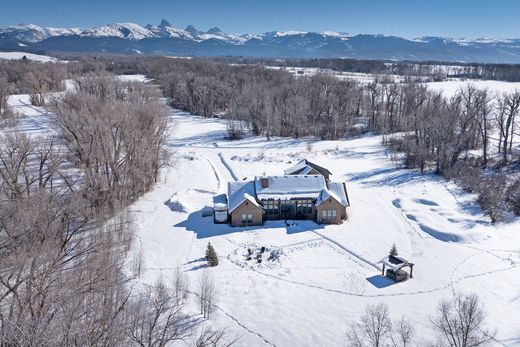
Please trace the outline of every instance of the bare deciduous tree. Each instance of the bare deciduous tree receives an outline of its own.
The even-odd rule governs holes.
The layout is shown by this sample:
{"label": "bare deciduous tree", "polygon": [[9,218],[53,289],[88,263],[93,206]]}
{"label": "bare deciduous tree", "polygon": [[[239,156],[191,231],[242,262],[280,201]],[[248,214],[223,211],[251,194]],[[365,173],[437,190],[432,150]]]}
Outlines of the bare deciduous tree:
{"label": "bare deciduous tree", "polygon": [[415,334],[415,328],[412,322],[404,317],[394,322],[392,326],[391,338],[392,346],[397,347],[407,347],[411,346],[414,340]]}
{"label": "bare deciduous tree", "polygon": [[196,342],[195,343],[195,347],[229,347],[235,344],[239,341],[238,337],[231,338],[228,329],[215,330],[205,327],[204,327],[201,332]]}
{"label": "bare deciduous tree", "polygon": [[200,313],[204,318],[209,319],[212,312],[214,312],[216,303],[217,295],[216,289],[213,277],[209,269],[204,269],[199,279],[199,285],[197,294],[198,298]]}
{"label": "bare deciduous tree", "polygon": [[378,347],[384,346],[386,339],[390,336],[392,325],[389,315],[388,306],[381,302],[380,304],[367,306],[365,313],[361,318],[359,322],[355,323],[347,334],[347,339],[350,345],[354,347],[361,347],[365,346]]}
{"label": "bare deciduous tree", "polygon": [[182,310],[183,306],[178,304],[176,298],[170,294],[170,289],[165,286],[162,282],[158,282],[154,287],[148,287],[144,292],[139,294],[137,299],[130,303],[130,308],[127,313],[128,317],[128,334],[132,340],[142,346],[164,346],[175,341],[182,341],[192,334],[194,322]]}
{"label": "bare deciduous tree", "polygon": [[437,314],[431,320],[433,326],[439,335],[439,345],[449,347],[471,347],[484,346],[493,340],[494,333],[487,329],[484,310],[477,295],[473,294],[464,294],[458,293],[450,300],[445,300],[441,301],[437,309]]}

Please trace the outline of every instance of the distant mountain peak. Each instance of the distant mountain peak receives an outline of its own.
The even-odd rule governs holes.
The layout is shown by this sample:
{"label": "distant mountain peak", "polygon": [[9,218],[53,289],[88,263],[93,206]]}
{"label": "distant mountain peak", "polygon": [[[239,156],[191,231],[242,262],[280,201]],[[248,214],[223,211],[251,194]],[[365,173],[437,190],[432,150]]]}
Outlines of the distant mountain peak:
{"label": "distant mountain peak", "polygon": [[187,26],[184,30],[189,33],[196,35],[199,35],[201,32],[192,25],[191,24]]}
{"label": "distant mountain peak", "polygon": [[170,27],[172,27],[171,23],[165,19],[161,19],[161,21],[159,25],[159,28]]}
{"label": "distant mountain peak", "polygon": [[[16,26],[0,27],[0,49],[18,49],[25,46],[29,50],[77,51],[127,53],[141,52],[155,54],[207,56],[234,55],[269,57],[293,57],[297,58],[344,57],[363,59],[406,60],[425,60],[496,63],[520,63],[520,39],[423,37],[419,38],[403,38],[392,36],[364,34],[352,35],[343,32],[327,31],[321,33],[293,31],[273,31],[260,34],[225,34],[219,27],[213,27],[206,32],[189,25],[184,29],[176,28],[163,18],[158,25],[149,25],[143,26],[133,23],[114,23],[88,29],[42,27],[28,23],[23,23]],[[103,40],[90,40],[94,38]]]}
{"label": "distant mountain peak", "polygon": [[217,35],[225,35],[225,34],[221,29],[217,27],[212,27],[214,28],[210,28],[206,33],[208,34]]}

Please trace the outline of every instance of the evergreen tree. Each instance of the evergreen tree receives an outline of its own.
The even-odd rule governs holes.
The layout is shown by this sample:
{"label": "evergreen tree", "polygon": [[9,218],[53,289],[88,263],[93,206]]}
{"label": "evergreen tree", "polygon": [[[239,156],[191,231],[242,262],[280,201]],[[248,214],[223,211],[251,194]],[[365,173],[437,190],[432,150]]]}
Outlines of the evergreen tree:
{"label": "evergreen tree", "polygon": [[395,243],[394,243],[391,249],[389,254],[393,256],[398,256],[398,253],[397,248]]}
{"label": "evergreen tree", "polygon": [[207,261],[209,266],[213,267],[218,265],[218,257],[216,252],[213,246],[208,241],[208,245],[206,251],[205,257]]}

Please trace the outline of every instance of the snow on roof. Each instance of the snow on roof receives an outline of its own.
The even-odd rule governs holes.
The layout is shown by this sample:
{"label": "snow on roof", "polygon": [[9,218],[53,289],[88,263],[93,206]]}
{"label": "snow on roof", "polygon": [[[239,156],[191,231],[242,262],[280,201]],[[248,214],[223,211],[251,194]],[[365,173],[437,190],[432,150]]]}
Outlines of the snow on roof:
{"label": "snow on roof", "polygon": [[226,194],[220,194],[213,197],[213,204],[215,209],[222,210],[226,209],[227,211],[227,199]]}
{"label": "snow on roof", "polygon": [[296,164],[289,168],[284,171],[286,175],[288,175],[298,173],[303,169],[307,167],[308,166],[305,160],[303,159]]}
{"label": "snow on roof", "polygon": [[299,172],[300,175],[306,175],[310,173],[313,169],[313,168],[309,166],[305,166],[302,171]]}
{"label": "snow on roof", "polygon": [[[331,172],[327,169],[323,167],[309,161],[305,159],[301,159],[298,163],[291,167],[285,170],[285,174],[288,175],[301,174],[305,174],[309,172],[313,169],[323,174],[326,174],[331,175]],[[305,173],[303,172],[306,171]]]}
{"label": "snow on roof", "polygon": [[255,186],[253,181],[239,181],[235,182],[228,182],[228,212],[230,213],[234,211],[240,205],[247,200],[254,204],[256,206],[262,209],[254,197],[255,195]]}
{"label": "snow on roof", "polygon": [[348,197],[346,190],[346,188],[343,182],[329,182],[328,185],[328,190],[334,198],[344,206],[350,206],[349,202]]}
{"label": "snow on roof", "polygon": [[414,264],[410,263],[405,259],[397,256],[389,255],[381,260],[379,263],[381,263],[395,271],[396,271],[406,266],[412,265]]}
{"label": "snow on roof", "polygon": [[318,207],[325,201],[331,197],[344,206],[349,206],[349,202],[345,187],[342,182],[328,182],[328,189],[322,191],[322,192],[317,200],[316,205]]}
{"label": "snow on roof", "polygon": [[[263,200],[273,199],[278,200],[288,200],[298,198],[302,198],[317,199],[323,189],[327,189],[326,183],[324,177],[321,175],[286,175],[282,176],[255,177],[255,186],[258,199]],[[261,178],[269,180],[267,187],[262,187]]]}
{"label": "snow on roof", "polygon": [[[256,206],[262,208],[257,200],[279,200],[308,199],[317,200],[317,207],[324,201],[331,197],[344,206],[349,206],[348,196],[343,182],[329,182],[328,185],[323,175],[285,175],[283,176],[263,176],[257,177],[252,181],[240,181],[228,183],[228,209],[230,214],[247,199]],[[268,180],[266,185],[264,180]]]}

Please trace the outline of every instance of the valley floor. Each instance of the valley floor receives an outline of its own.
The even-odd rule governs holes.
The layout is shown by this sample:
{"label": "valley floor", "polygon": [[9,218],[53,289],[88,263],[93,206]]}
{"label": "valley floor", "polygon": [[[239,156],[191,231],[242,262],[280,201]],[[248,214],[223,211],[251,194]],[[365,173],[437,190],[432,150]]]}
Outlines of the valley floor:
{"label": "valley floor", "polygon": [[[134,251],[143,248],[145,269],[141,277],[132,281],[133,285],[154,284],[160,278],[170,284],[178,265],[189,278],[191,292],[195,291],[205,263],[203,258],[208,241],[214,245],[220,260],[220,266],[211,269],[219,291],[218,308],[208,324],[229,329],[241,338],[238,346],[336,346],[345,344],[345,334],[352,322],[358,319],[368,304],[387,303],[394,319],[404,315],[415,322],[421,346],[434,338],[429,320],[439,300],[449,298],[454,291],[477,293],[486,307],[488,325],[497,329],[497,346],[520,346],[520,221],[493,226],[474,202],[474,198],[434,175],[425,175],[395,167],[377,135],[342,141],[319,141],[309,144],[302,140],[249,137],[233,142],[225,140],[226,123],[217,119],[205,119],[172,109],[171,118],[175,128],[170,144],[174,153],[172,166],[164,170],[164,178],[155,188],[128,208],[138,227]],[[227,225],[214,225],[212,217],[201,216],[205,206],[212,206],[212,196],[226,191],[228,181],[261,174],[278,175],[301,158],[306,158],[330,169],[333,181],[346,181],[350,199],[349,219],[341,225],[325,226],[306,221],[287,226],[283,221],[269,222],[262,227],[234,228]],[[24,115],[16,130],[35,135],[44,135],[52,131],[46,110],[31,106],[27,96],[15,95],[8,100],[16,111]],[[394,242],[400,255],[415,263],[414,278],[396,285],[381,276],[379,261],[387,254]],[[276,259],[258,263],[246,260],[247,248],[263,247],[276,251]],[[190,296],[188,309],[196,314],[196,299]]]}
{"label": "valley floor", "polygon": [[[152,284],[160,278],[170,282],[178,265],[189,277],[191,290],[196,291],[198,280],[205,265],[203,258],[208,241],[215,245],[221,264],[212,269],[219,293],[218,308],[210,324],[228,327],[241,338],[239,345],[258,346],[337,346],[345,343],[345,334],[352,322],[358,319],[368,304],[386,302],[394,319],[404,315],[415,321],[420,341],[430,341],[434,338],[429,321],[439,300],[450,297],[454,291],[477,293],[485,305],[488,323],[498,331],[496,345],[520,346],[520,222],[492,226],[470,196],[451,184],[433,175],[424,175],[395,167],[381,143],[380,137],[372,136],[345,141],[329,141],[313,142],[309,153],[307,141],[250,137],[232,142],[224,140],[226,125],[221,120],[201,118],[173,109],[172,118],[175,129],[170,145],[174,152],[174,165],[166,170],[164,180],[130,208],[138,227],[138,247],[143,247],[145,272],[136,282]],[[334,181],[346,181],[352,207],[348,208],[349,220],[341,225],[322,226],[306,220],[288,226],[282,221],[269,222],[261,227],[238,228],[213,224],[212,217],[202,217],[202,209],[212,205],[212,196],[226,191],[228,181],[263,174],[276,175],[302,158],[307,158],[330,169]],[[401,256],[415,263],[414,278],[396,285],[381,276],[379,261],[386,255],[395,241]],[[278,259],[259,263],[246,260],[247,248],[262,247],[277,251]],[[192,310],[196,309],[193,297]]]}

